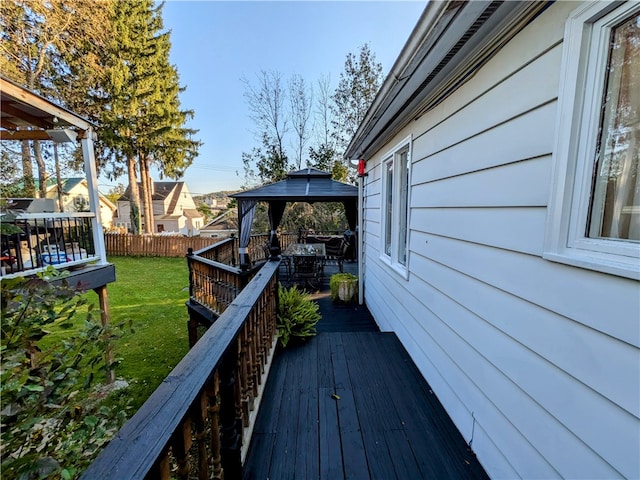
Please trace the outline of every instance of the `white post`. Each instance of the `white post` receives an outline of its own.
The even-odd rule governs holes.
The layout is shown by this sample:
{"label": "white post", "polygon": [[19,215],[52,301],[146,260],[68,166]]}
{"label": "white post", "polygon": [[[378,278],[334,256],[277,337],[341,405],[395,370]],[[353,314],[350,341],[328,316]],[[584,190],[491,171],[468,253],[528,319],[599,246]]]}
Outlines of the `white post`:
{"label": "white post", "polygon": [[364,279],[363,250],[364,242],[363,219],[363,188],[364,176],[358,176],[358,206],[357,235],[358,271],[359,272],[358,279],[358,299],[359,305],[364,305]]}
{"label": "white post", "polygon": [[81,140],[86,177],[89,194],[90,209],[94,214],[92,222],[94,245],[97,254],[100,258],[100,264],[107,264],[106,251],[104,236],[102,229],[99,195],[97,179],[97,173],[93,143],[95,132],[90,128],[85,131],[84,136]]}

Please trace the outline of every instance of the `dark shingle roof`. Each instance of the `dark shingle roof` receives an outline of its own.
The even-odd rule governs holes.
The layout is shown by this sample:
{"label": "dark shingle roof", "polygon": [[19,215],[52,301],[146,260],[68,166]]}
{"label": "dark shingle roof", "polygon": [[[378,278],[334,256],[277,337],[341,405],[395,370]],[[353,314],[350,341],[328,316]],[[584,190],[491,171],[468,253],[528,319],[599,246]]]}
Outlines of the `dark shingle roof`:
{"label": "dark shingle roof", "polygon": [[255,200],[260,201],[279,200],[293,202],[297,201],[312,202],[342,201],[357,198],[358,191],[356,186],[332,180],[330,173],[311,168],[307,168],[294,172],[290,172],[285,180],[268,185],[230,195],[232,197],[241,200]]}

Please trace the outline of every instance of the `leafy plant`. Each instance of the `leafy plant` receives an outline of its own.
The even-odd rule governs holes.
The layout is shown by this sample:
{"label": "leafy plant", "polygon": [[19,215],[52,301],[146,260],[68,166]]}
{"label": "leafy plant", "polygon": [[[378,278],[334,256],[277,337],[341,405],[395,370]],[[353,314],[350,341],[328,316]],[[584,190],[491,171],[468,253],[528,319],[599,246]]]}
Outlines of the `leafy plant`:
{"label": "leafy plant", "polygon": [[311,300],[309,295],[295,285],[288,289],[279,284],[278,290],[279,298],[276,327],[277,326],[279,342],[285,348],[292,338],[297,338],[303,340],[316,334],[315,326],[321,318],[318,304]]}
{"label": "leafy plant", "polygon": [[[42,278],[2,279],[1,308],[2,317],[0,342],[0,418],[2,425],[2,473],[9,478],[29,479],[34,478],[58,478],[69,479],[77,476],[124,422],[126,409],[118,405],[109,408],[102,402],[108,393],[103,389],[90,389],[95,377],[107,367],[103,359],[104,347],[115,336],[111,328],[101,326],[98,313],[77,290],[44,281],[45,276],[55,276],[54,270],[43,273]],[[85,316],[84,326],[58,342],[46,342],[50,328],[69,329],[74,325],[73,318],[79,315]]]}
{"label": "leafy plant", "polygon": [[[357,293],[358,289],[358,277],[350,273],[338,273],[331,276],[329,284],[330,288],[331,297],[333,301],[343,300],[344,301],[351,301]],[[340,289],[342,288],[347,290],[343,293],[343,297],[345,296],[349,298],[340,298],[341,294]]]}

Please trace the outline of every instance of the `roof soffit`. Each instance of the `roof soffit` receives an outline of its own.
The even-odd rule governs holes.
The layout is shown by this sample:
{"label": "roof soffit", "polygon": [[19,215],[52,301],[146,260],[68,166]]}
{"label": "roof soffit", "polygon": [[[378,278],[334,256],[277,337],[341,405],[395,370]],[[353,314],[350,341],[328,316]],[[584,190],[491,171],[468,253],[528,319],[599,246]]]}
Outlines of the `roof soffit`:
{"label": "roof soffit", "polygon": [[468,80],[479,67],[491,58],[497,49],[525,26],[542,10],[548,6],[549,2],[499,2],[477,1],[473,2],[453,2],[456,8],[451,8],[435,19],[431,19],[435,24],[423,42],[418,46],[412,61],[401,76],[402,82],[397,82],[385,92],[380,91],[381,98],[374,101],[373,107],[359,128],[346,153],[346,158],[366,158],[372,155],[412,120],[436,105],[456,88]]}
{"label": "roof soffit", "polygon": [[93,126],[89,121],[37,94],[26,89],[0,75],[0,123],[2,127],[1,135],[3,140],[51,140],[45,130],[55,128],[70,128],[82,131],[87,130]]}

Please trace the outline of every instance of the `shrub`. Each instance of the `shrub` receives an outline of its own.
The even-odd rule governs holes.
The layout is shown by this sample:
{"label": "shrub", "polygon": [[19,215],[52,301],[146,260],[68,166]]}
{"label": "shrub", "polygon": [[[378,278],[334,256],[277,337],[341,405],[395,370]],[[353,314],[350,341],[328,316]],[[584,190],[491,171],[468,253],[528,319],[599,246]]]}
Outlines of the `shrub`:
{"label": "shrub", "polygon": [[[113,336],[113,330],[100,325],[99,314],[79,292],[64,285],[54,285],[40,278],[2,279],[1,309],[0,378],[0,418],[2,426],[2,473],[9,478],[72,478],[78,475],[124,422],[125,409],[120,406],[108,407],[101,401],[107,394],[90,388],[97,374],[107,369],[103,359],[104,348]],[[70,329],[76,326],[74,319],[78,315],[85,316],[84,325],[58,342],[48,341],[49,329]],[[53,275],[53,268],[45,274]]]}
{"label": "shrub", "polygon": [[279,300],[277,315],[277,326],[279,342],[284,348],[293,337],[303,340],[316,334],[315,326],[321,318],[318,304],[311,300],[309,295],[302,290],[299,290],[295,285],[288,289],[279,284],[278,290]]}

